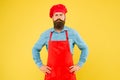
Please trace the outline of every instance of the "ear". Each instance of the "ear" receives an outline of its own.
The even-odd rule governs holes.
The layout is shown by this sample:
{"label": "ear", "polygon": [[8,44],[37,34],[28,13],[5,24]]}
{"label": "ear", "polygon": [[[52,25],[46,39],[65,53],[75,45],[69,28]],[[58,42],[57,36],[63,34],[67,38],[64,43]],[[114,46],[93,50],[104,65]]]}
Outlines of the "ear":
{"label": "ear", "polygon": [[55,21],[53,17],[51,18],[53,22]]}
{"label": "ear", "polygon": [[53,15],[51,19],[54,21],[54,18]]}
{"label": "ear", "polygon": [[64,20],[66,20],[66,15],[64,15]]}
{"label": "ear", "polygon": [[53,19],[54,19],[53,15],[52,18]]}

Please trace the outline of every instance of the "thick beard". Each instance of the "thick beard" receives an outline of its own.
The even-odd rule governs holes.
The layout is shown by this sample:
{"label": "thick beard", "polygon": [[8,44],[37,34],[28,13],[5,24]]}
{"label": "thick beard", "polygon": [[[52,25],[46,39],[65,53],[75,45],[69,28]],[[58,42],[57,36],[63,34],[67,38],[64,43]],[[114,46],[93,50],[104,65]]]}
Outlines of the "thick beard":
{"label": "thick beard", "polygon": [[62,30],[64,27],[65,21],[64,21],[60,19],[56,19],[58,20],[54,21],[54,28],[58,30]]}

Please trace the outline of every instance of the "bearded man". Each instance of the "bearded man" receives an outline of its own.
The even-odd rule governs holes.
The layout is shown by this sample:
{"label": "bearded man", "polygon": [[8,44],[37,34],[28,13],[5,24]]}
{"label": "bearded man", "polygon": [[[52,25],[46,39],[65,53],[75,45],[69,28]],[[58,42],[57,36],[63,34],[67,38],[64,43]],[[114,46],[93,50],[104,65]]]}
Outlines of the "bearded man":
{"label": "bearded man", "polygon": [[[49,29],[42,33],[39,39],[35,44],[32,50],[32,52],[33,58],[35,62],[39,68],[44,74],[45,72],[45,76],[44,80],[76,80],[76,76],[75,72],[81,69],[81,68],[86,61],[88,54],[88,48],[86,44],[78,33],[79,32],[77,32],[71,28],[70,28],[67,26],[65,26],[66,17],[67,9],[64,4],[56,4],[51,7],[49,15],[50,17],[53,21],[53,27]],[[48,52],[47,64],[46,65],[42,63],[42,61],[40,57],[40,52],[42,48],[45,44],[46,47]],[[75,43],[81,51],[81,53],[79,57],[78,55],[79,59],[78,64],[74,64],[73,59],[73,50]]]}

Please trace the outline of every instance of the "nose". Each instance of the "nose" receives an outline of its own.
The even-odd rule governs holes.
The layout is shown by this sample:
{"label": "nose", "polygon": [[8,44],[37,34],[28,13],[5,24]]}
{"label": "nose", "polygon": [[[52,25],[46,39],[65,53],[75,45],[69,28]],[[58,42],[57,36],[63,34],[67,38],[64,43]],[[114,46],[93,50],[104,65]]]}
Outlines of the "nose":
{"label": "nose", "polygon": [[61,18],[61,14],[60,15],[59,13],[58,18]]}

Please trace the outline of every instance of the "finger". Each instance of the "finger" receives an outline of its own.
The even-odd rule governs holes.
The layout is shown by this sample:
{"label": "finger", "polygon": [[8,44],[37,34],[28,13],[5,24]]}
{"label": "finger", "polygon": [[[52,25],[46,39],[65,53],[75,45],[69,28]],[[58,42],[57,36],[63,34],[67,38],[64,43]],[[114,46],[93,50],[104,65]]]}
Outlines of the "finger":
{"label": "finger", "polygon": [[71,70],[70,68],[70,71],[71,73],[75,71],[75,70],[74,66]]}
{"label": "finger", "polygon": [[51,73],[51,72],[48,68],[46,71],[47,73]]}
{"label": "finger", "polygon": [[69,67],[70,69],[74,67],[75,66],[71,66]]}
{"label": "finger", "polygon": [[47,68],[47,69],[52,70],[48,65]]}

